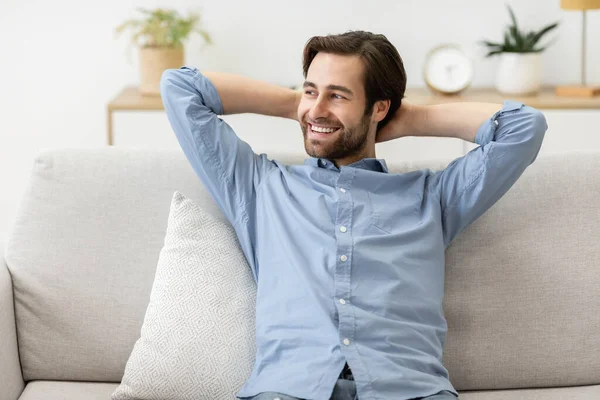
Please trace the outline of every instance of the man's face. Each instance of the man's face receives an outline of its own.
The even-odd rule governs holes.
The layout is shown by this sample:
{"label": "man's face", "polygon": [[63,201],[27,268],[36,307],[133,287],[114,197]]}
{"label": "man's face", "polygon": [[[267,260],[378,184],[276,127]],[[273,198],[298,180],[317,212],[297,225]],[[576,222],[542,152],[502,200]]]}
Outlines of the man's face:
{"label": "man's face", "polygon": [[319,52],[313,60],[309,68],[303,90],[303,94],[298,109],[298,117],[304,137],[305,150],[311,157],[331,159],[343,159],[361,154],[365,150],[371,122],[370,113],[365,116],[365,108],[366,102],[363,78],[364,65],[358,56],[345,56]]}

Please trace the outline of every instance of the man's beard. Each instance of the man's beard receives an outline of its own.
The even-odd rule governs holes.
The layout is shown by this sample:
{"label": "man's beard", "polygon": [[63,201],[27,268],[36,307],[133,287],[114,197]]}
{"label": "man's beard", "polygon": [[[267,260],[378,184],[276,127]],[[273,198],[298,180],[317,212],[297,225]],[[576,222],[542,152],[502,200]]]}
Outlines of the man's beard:
{"label": "man's beard", "polygon": [[[301,128],[303,133],[304,139],[305,150],[309,156],[317,158],[322,158],[331,160],[344,158],[359,154],[366,148],[367,142],[367,137],[369,132],[370,116],[366,113],[355,127],[347,129],[342,126],[339,131],[332,134],[337,136],[335,140],[327,138],[323,140],[308,139],[308,124],[305,122],[301,123]],[[323,125],[335,125],[325,123]]]}

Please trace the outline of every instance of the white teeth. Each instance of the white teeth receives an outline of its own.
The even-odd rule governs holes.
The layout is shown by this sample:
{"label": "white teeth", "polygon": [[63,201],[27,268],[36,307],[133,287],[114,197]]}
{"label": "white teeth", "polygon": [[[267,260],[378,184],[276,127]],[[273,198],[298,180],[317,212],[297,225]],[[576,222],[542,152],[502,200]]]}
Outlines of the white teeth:
{"label": "white teeth", "polygon": [[336,128],[325,128],[317,127],[313,125],[312,128],[313,131],[324,133],[329,133],[333,132],[338,129]]}

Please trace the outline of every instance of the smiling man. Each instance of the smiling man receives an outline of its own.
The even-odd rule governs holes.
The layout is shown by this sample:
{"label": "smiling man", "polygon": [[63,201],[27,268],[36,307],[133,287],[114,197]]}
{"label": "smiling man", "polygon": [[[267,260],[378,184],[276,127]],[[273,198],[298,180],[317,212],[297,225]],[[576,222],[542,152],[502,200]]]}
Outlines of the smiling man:
{"label": "smiling man", "polygon": [[[446,400],[459,397],[441,360],[447,328],[443,312],[445,250],[456,236],[500,199],[537,157],[547,126],[542,113],[521,103],[506,101],[502,104],[470,103],[418,106],[403,101],[407,78],[401,57],[385,36],[356,30],[338,35],[312,37],[306,44],[303,56],[304,84],[301,92],[231,74],[202,72],[192,66],[164,72],[160,88],[169,121],[188,160],[234,228],[257,283],[256,324],[256,360],[250,377],[236,397],[255,400],[330,399],[348,400],[361,399],[415,399]],[[256,113],[298,120],[308,157],[303,165],[287,165],[252,151],[218,115],[238,113]],[[384,160],[376,158],[375,143],[407,136],[457,137],[481,145],[439,171],[422,170],[401,174],[389,173]]]}

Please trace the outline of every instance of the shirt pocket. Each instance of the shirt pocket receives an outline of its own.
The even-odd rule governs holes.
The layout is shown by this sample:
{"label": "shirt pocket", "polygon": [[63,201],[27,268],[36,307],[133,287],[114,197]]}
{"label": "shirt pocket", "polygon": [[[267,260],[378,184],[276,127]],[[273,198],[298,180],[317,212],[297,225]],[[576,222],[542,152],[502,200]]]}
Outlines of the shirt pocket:
{"label": "shirt pocket", "polygon": [[388,234],[409,230],[421,224],[420,212],[422,201],[421,195],[415,193],[400,195],[392,194],[383,195],[373,192],[367,192],[371,214],[371,222],[372,226]]}

